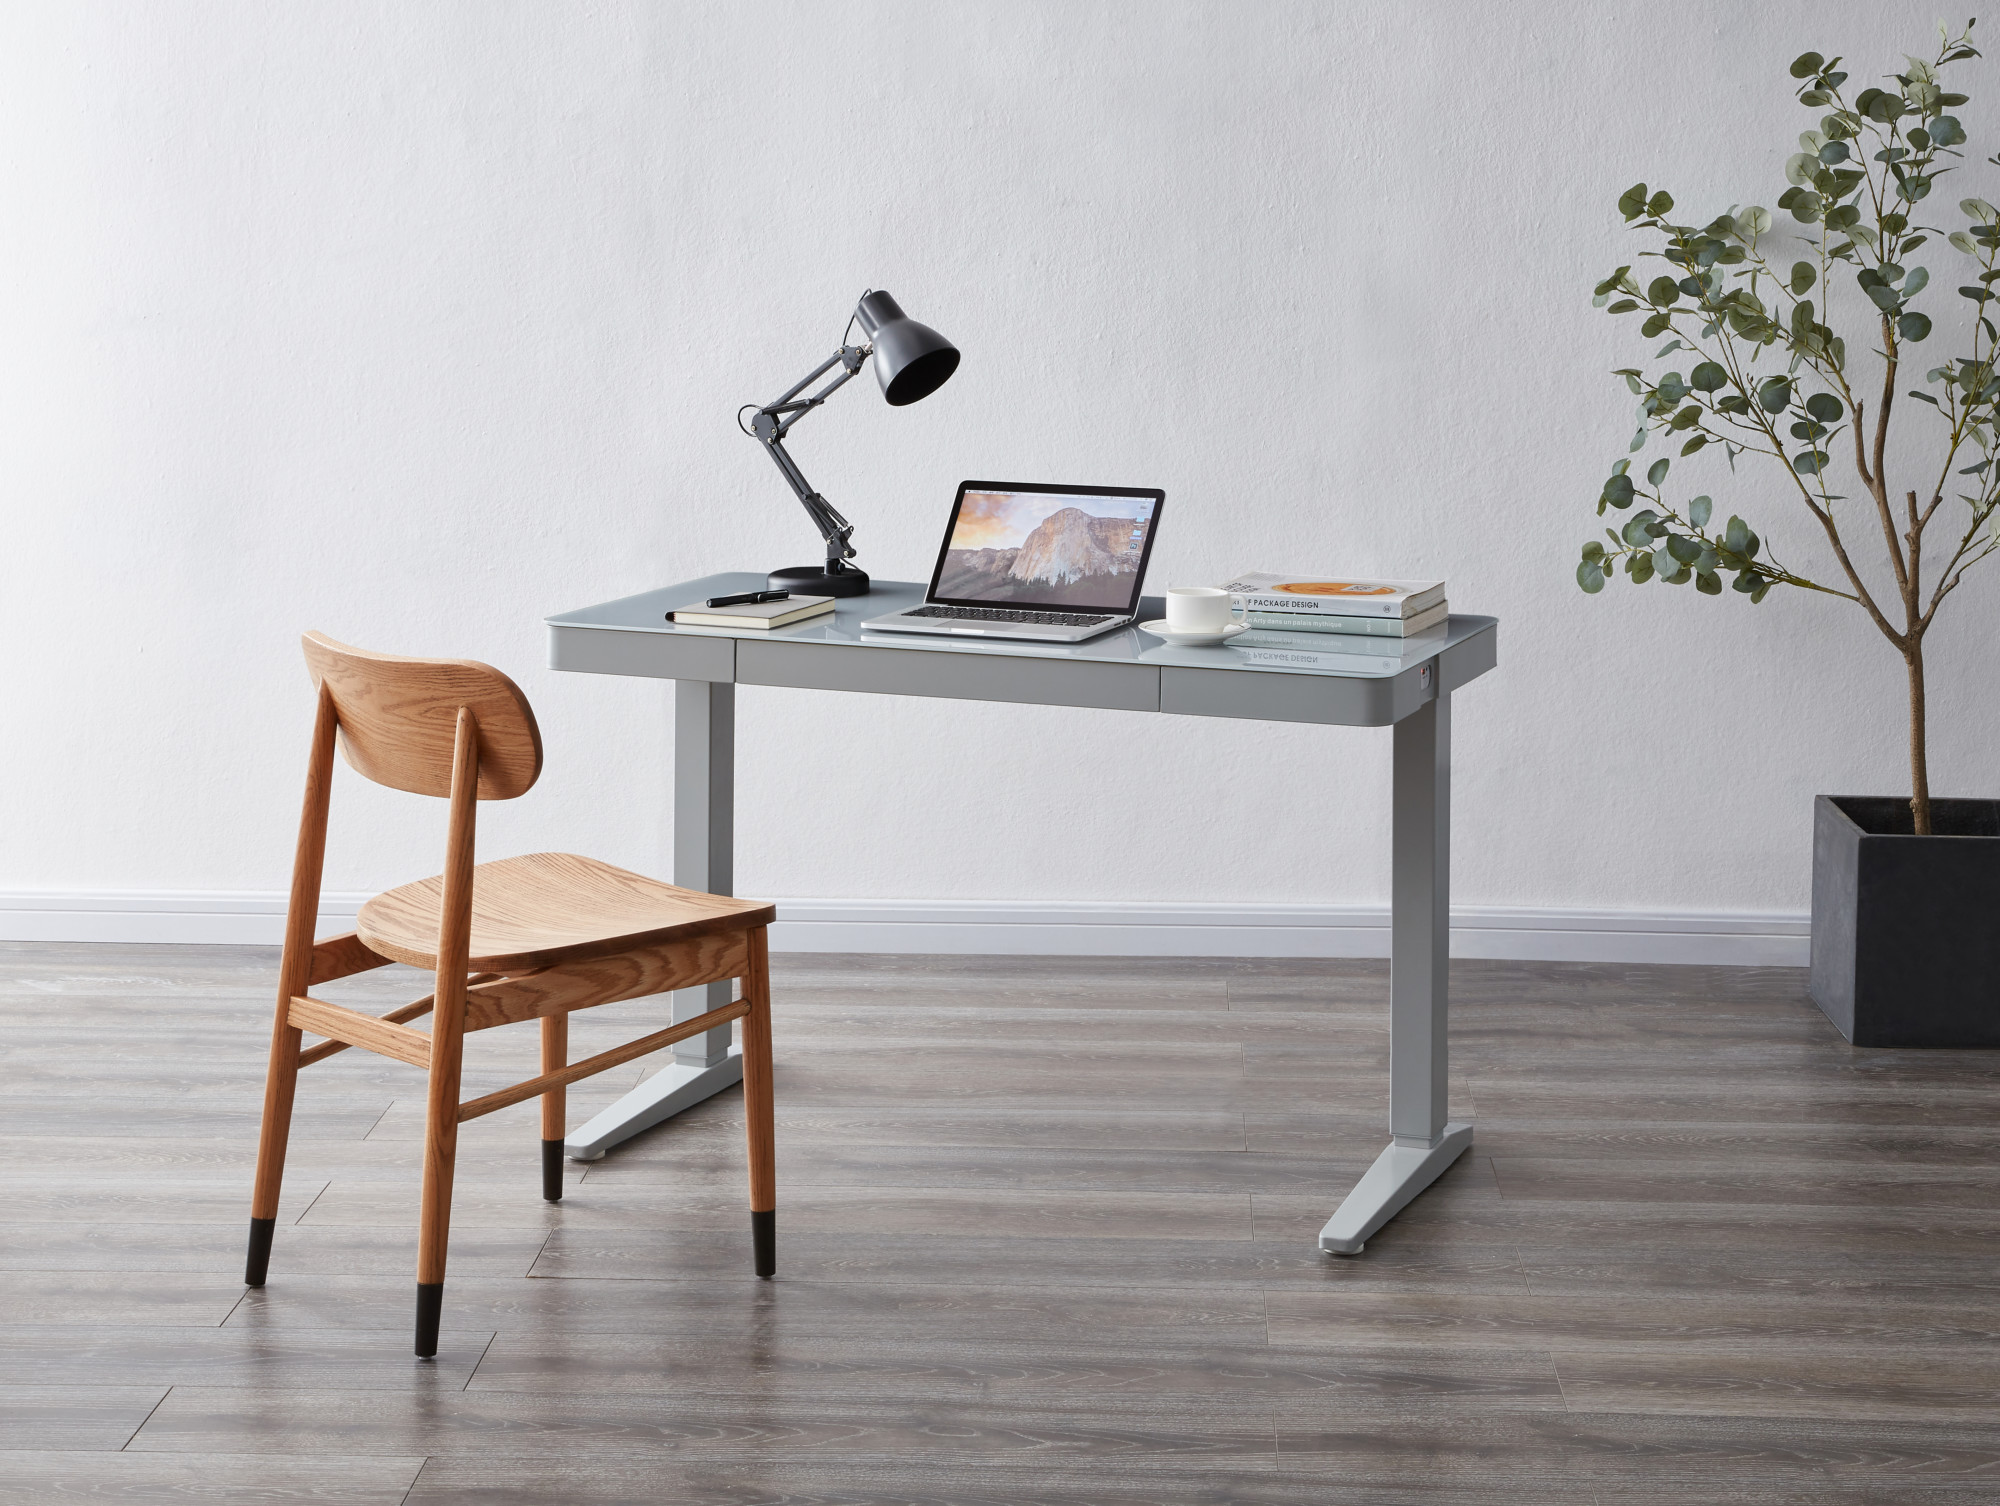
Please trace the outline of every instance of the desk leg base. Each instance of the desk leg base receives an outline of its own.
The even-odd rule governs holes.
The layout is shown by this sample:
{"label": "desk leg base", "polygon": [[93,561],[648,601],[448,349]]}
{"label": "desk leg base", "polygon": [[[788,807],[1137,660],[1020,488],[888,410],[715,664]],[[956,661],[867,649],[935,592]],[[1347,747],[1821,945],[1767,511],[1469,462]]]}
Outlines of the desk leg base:
{"label": "desk leg base", "polygon": [[1331,1255],[1359,1255],[1366,1241],[1451,1166],[1473,1141],[1471,1123],[1450,1123],[1434,1147],[1389,1145],[1356,1184],[1318,1236],[1320,1248]]}
{"label": "desk leg base", "polygon": [[599,1160],[607,1150],[741,1081],[742,1071],[740,1051],[733,1047],[725,1061],[706,1069],[673,1062],[567,1136],[564,1142],[565,1155],[578,1162]]}

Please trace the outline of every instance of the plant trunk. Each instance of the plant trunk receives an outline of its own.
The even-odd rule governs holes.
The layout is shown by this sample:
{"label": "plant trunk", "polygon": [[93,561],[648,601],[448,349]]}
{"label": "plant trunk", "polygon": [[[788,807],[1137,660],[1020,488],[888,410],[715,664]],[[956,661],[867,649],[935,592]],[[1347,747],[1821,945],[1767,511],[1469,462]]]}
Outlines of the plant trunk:
{"label": "plant trunk", "polygon": [[1911,807],[1915,834],[1922,836],[1932,834],[1930,793],[1928,778],[1925,710],[1926,698],[1921,639],[1913,634],[1906,650],[1910,710],[1909,737],[1912,783]]}

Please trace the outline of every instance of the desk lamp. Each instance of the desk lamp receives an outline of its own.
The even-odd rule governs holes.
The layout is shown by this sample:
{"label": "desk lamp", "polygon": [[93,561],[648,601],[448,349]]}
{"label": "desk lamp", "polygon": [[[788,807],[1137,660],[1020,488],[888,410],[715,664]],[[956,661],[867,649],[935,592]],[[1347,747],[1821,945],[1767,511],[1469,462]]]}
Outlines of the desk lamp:
{"label": "desk lamp", "polygon": [[[847,564],[857,553],[849,541],[854,526],[812,488],[782,443],[794,424],[855,375],[872,355],[883,396],[890,406],[906,406],[931,394],[955,372],[961,353],[933,329],[909,319],[887,291],[868,290],[862,295],[843,335],[843,347],[769,405],[746,405],[738,413],[739,427],[744,427],[741,413],[754,410],[756,415],[744,432],[761,441],[826,541],[825,566],[789,567],[770,573],[769,587],[804,594],[846,597],[867,594],[870,583],[866,573]],[[844,369],[818,393],[802,398],[798,395],[837,365]],[[844,342],[857,320],[870,344],[858,346]]]}

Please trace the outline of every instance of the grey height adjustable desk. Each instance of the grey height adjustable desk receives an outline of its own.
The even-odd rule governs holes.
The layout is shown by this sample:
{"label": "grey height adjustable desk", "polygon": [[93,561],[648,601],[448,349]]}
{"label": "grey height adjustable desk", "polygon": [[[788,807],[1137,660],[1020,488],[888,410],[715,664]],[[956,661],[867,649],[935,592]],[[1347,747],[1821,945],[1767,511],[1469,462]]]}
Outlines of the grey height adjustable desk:
{"label": "grey height adjustable desk", "polygon": [[[1446,630],[1406,647],[1400,640],[1370,640],[1390,666],[1325,668],[1324,655],[1251,654],[1230,647],[1175,648],[1133,627],[1080,645],[1036,645],[961,637],[863,634],[860,621],[921,603],[922,586],[877,580],[870,595],[839,601],[835,615],[777,631],[674,628],[665,614],[713,596],[763,588],[762,574],[718,575],[548,618],[550,664],[558,670],[675,680],[674,883],[721,894],[733,894],[733,727],[735,686],[758,685],[1393,729],[1390,1143],[1346,1197],[1319,1235],[1324,1251],[1349,1255],[1447,1168],[1471,1143],[1472,1125],[1448,1118],[1449,695],[1496,664],[1497,623],[1489,617],[1452,616]],[[723,1028],[675,1047],[675,1062],[567,1137],[567,1154],[584,1161],[739,1080],[741,1067]],[[674,995],[673,1019],[681,1020],[728,1002],[726,982]],[[1141,620],[1165,615],[1158,598],[1145,599]]]}

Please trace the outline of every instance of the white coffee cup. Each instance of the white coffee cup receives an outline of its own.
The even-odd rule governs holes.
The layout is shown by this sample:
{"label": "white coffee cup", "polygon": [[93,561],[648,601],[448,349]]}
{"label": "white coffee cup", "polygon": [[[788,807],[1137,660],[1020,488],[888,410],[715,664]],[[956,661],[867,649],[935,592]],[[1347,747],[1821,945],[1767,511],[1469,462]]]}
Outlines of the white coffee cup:
{"label": "white coffee cup", "polygon": [[1229,592],[1220,588],[1201,586],[1171,586],[1165,594],[1166,624],[1171,631],[1194,634],[1220,634],[1232,625],[1247,621],[1247,611],[1238,616]]}

